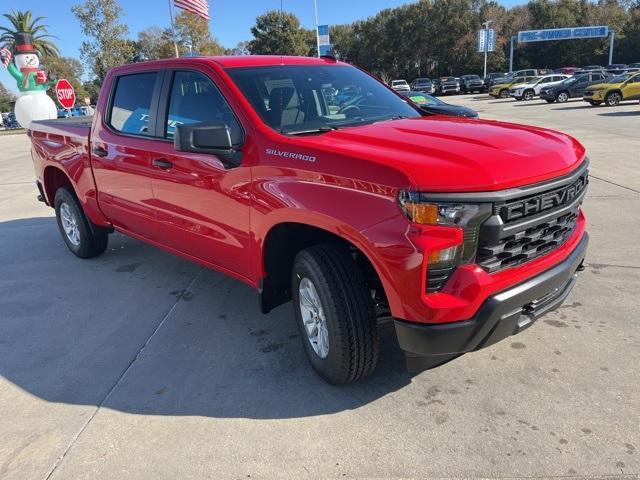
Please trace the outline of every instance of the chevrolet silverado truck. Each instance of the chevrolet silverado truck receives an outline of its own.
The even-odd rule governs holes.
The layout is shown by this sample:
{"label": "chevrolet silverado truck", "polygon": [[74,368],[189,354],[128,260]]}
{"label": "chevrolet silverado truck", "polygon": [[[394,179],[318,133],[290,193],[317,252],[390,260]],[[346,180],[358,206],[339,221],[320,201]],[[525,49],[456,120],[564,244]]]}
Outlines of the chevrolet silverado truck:
{"label": "chevrolet silverado truck", "polygon": [[[256,289],[263,313],[291,301],[304,348],[313,368],[328,382],[341,385],[365,377],[374,370],[379,355],[379,326],[392,321],[409,370],[422,371],[525,330],[544,314],[558,307],[570,292],[581,269],[588,241],[581,205],[588,181],[586,150],[574,138],[550,130],[500,122],[435,115],[423,111],[362,70],[334,59],[268,56],[174,58],[113,68],[105,79],[94,116],[33,122],[29,131],[40,199],[55,209],[59,230],[70,251],[82,259],[104,253],[110,232],[117,231],[238,279]],[[336,102],[336,93],[347,88],[354,93],[348,102]]]}

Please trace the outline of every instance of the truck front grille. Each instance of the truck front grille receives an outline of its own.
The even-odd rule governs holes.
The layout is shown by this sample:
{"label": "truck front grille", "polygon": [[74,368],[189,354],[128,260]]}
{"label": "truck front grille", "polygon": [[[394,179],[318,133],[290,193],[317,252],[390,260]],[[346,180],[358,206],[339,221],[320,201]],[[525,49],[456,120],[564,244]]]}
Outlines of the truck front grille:
{"label": "truck front grille", "polygon": [[481,227],[476,258],[476,263],[490,273],[526,262],[549,252],[565,243],[574,231],[588,181],[588,173],[585,168],[581,175],[564,185],[530,195],[526,195],[494,204],[494,214]]}
{"label": "truck front grille", "polygon": [[575,229],[578,214],[576,210],[529,228],[519,231],[513,235],[500,239],[496,242],[482,245],[478,250],[476,262],[488,272],[493,272],[523,263],[549,252],[563,244]]}

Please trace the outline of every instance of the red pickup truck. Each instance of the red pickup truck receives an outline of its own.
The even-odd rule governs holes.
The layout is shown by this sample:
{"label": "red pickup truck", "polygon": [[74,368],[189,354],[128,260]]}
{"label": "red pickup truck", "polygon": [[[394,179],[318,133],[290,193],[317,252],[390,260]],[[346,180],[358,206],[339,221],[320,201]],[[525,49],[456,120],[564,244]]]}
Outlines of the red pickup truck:
{"label": "red pickup truck", "polygon": [[378,324],[391,320],[411,371],[429,368],[522,331],[543,314],[558,307],[571,291],[583,262],[588,240],[581,206],[588,181],[588,163],[583,146],[569,136],[545,129],[492,121],[447,117],[423,112],[362,70],[330,58],[246,56],[173,59],[127,65],[113,69],[105,79],[94,117],[33,122],[31,126],[32,153],[41,200],[55,208],[59,229],[69,249],[81,259],[99,255],[106,249],[108,234],[115,230],[241,280],[258,290],[263,313],[291,300],[306,352],[315,370],[329,382],[341,385],[366,376],[374,370],[378,356]]}

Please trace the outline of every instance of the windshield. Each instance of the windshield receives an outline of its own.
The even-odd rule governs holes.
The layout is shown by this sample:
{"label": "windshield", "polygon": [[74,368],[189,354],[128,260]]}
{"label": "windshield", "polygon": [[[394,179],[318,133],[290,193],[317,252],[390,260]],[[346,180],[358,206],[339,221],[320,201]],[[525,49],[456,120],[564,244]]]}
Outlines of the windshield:
{"label": "windshield", "polygon": [[582,77],[579,76],[574,76],[562,81],[563,86],[564,85],[568,85],[572,84],[577,81]]}
{"label": "windshield", "polygon": [[627,73],[625,74],[623,74],[615,76],[609,80],[608,81],[607,83],[621,83],[628,79],[631,75],[632,74]]}
{"label": "windshield", "polygon": [[300,65],[236,68],[228,69],[227,73],[237,85],[256,111],[269,126],[282,133],[296,134],[311,133],[399,118],[421,116],[419,112],[373,78],[356,68],[350,66]]}
{"label": "windshield", "polygon": [[404,80],[394,80],[393,82],[392,80],[392,85],[396,85],[394,86],[401,85],[407,85],[407,82]]}
{"label": "windshield", "polygon": [[430,79],[418,79],[416,80],[415,81],[416,85],[429,84],[431,84],[432,83]]}

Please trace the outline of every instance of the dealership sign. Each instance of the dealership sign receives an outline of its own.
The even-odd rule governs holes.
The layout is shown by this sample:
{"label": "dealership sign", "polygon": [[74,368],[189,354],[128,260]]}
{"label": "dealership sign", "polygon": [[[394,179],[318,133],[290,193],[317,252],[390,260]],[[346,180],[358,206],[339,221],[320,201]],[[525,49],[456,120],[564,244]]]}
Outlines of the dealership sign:
{"label": "dealership sign", "polygon": [[495,51],[495,38],[496,38],[494,29],[482,29],[478,31],[477,40],[477,44],[478,52],[482,53],[487,52],[491,52]]}
{"label": "dealership sign", "polygon": [[588,38],[600,38],[609,36],[609,26],[590,26],[588,27],[558,28],[554,29],[536,30],[522,31],[518,32],[518,42],[522,43],[555,40],[583,39]]}
{"label": "dealership sign", "polygon": [[317,28],[318,48],[320,56],[330,54],[331,50],[331,47],[329,33],[329,25],[318,25]]}

